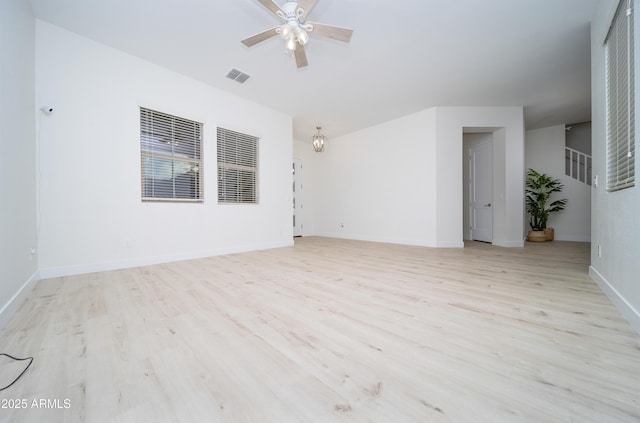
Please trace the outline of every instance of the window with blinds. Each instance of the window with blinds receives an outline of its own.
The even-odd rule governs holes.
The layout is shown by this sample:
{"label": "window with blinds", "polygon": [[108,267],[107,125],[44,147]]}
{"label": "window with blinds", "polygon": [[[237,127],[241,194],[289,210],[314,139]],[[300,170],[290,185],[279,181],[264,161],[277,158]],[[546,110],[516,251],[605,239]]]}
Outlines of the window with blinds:
{"label": "window with blinds", "polygon": [[632,0],[621,0],[605,41],[606,73],[607,150],[607,191],[614,191],[634,186],[635,174],[635,139],[634,116],[635,109],[634,86],[634,38]]}
{"label": "window with blinds", "polygon": [[258,138],[248,135],[218,127],[217,134],[218,193],[218,203],[258,203],[258,191],[257,187],[258,177]]}
{"label": "window with blinds", "polygon": [[202,156],[202,123],[200,123],[149,109],[140,108],[141,171],[142,175],[142,201],[170,201],[203,202],[202,174],[203,165]]}

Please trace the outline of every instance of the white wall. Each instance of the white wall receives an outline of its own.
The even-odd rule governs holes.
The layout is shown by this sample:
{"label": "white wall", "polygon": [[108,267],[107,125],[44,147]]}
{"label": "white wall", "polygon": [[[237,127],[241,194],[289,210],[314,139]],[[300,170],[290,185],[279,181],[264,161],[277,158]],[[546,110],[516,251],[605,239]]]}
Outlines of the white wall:
{"label": "white wall", "polygon": [[565,132],[565,142],[566,146],[573,149],[588,155],[592,156],[591,141],[591,122],[582,123],[569,125],[569,130]]}
{"label": "white wall", "polygon": [[552,195],[552,200],[564,198],[568,199],[567,205],[564,211],[551,214],[547,225],[555,229],[555,239],[568,241],[591,242],[591,186],[565,175],[565,125],[559,125],[551,127],[532,130],[526,132],[526,169],[531,168],[541,173],[545,173],[560,180],[564,185],[563,192]]}
{"label": "white wall", "polygon": [[[604,52],[603,43],[617,3],[613,1],[599,2],[591,25],[592,85],[592,143],[594,174],[598,176],[600,182],[598,187],[594,187],[592,193],[592,241],[590,274],[608,295],[636,330],[640,333],[640,264],[638,249],[640,237],[640,175],[636,174],[636,186],[612,193],[606,192],[606,132]],[[638,16],[640,1],[634,1],[635,23],[634,57],[635,61],[635,99],[637,104],[640,98],[640,20]],[[635,107],[636,126],[640,121],[640,107]],[[638,160],[639,145],[636,132],[636,164]],[[597,254],[600,245],[601,257]]]}
{"label": "white wall", "polygon": [[519,247],[524,245],[523,223],[524,143],[524,120],[522,107],[438,107],[437,112],[436,138],[437,142],[437,173],[436,177],[438,246],[453,246],[462,242],[463,236],[463,194],[462,169],[463,129],[468,128],[503,128],[494,132],[493,150],[494,165],[494,201],[493,205],[494,221],[494,233],[493,244],[508,247]]}
{"label": "white wall", "polygon": [[33,282],[37,281],[37,256],[32,256],[30,250],[37,247],[37,214],[35,134],[34,79],[34,20],[27,0],[2,0],[0,4],[0,99],[0,257],[0,328],[5,324],[9,317],[19,306]]}
{"label": "white wall", "polygon": [[436,174],[435,147],[435,109],[430,109],[379,125],[329,140],[325,151],[317,155],[315,179],[316,200],[315,205],[315,226],[317,234],[325,236],[416,245],[435,246],[437,241],[435,226],[435,178]]}
{"label": "white wall", "polygon": [[[56,112],[43,118],[39,125],[41,229],[40,238],[40,267],[43,277],[94,271],[241,251],[292,245],[291,202],[292,121],[290,117],[97,43],[42,21],[36,21],[36,103],[51,105]],[[139,106],[147,107],[204,123],[204,204],[150,203],[141,201],[139,123]],[[259,152],[259,205],[217,205],[216,129],[218,125],[260,137]]]}
{"label": "white wall", "polygon": [[433,108],[331,140],[330,148],[319,156],[315,177],[316,197],[315,218],[317,235],[438,247],[463,247],[463,197],[462,136],[464,127],[505,127],[494,139],[494,151],[501,159],[497,166],[498,181],[494,184],[498,205],[494,212],[498,222],[505,222],[494,230],[495,244],[506,246],[523,246],[522,216],[524,151],[522,107],[459,108],[458,107]]}

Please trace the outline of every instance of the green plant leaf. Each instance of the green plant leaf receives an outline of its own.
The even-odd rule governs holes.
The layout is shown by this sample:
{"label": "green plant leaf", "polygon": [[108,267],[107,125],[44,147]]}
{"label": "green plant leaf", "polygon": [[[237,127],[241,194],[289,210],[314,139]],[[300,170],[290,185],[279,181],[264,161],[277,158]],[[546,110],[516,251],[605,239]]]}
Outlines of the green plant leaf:
{"label": "green plant leaf", "polygon": [[547,226],[547,224],[550,213],[564,210],[568,199],[556,200],[548,204],[551,194],[563,191],[564,186],[561,181],[550,176],[536,171],[530,168],[527,173],[527,177],[525,185],[525,210],[530,215],[529,224],[532,230],[544,230]]}

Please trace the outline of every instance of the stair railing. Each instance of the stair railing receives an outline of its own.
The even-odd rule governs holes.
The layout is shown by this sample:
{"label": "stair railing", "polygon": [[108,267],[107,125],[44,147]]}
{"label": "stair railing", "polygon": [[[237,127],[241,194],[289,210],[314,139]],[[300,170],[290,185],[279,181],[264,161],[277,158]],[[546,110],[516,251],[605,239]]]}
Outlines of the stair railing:
{"label": "stair railing", "polygon": [[565,174],[575,179],[588,185],[592,185],[592,157],[569,147],[565,147]]}

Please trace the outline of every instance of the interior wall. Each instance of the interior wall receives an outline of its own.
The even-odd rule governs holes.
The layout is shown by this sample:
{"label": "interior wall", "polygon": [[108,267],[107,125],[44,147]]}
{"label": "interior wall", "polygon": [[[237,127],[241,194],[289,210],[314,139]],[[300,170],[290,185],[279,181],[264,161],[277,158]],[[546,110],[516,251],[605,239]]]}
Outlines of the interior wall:
{"label": "interior wall", "polygon": [[591,140],[591,122],[587,122],[583,123],[569,125],[570,129],[565,131],[565,140],[566,146],[585,154],[592,155]]}
{"label": "interior wall", "polygon": [[334,237],[427,246],[437,246],[436,232],[435,195],[436,174],[435,109],[431,109],[329,140],[325,151],[314,156],[317,171],[314,176],[316,197],[315,206],[315,227],[318,235]]}
{"label": "interior wall", "polygon": [[0,127],[2,131],[0,138],[0,199],[2,203],[0,210],[0,329],[25,296],[27,289],[37,278],[37,255],[32,255],[31,249],[37,248],[37,201],[35,135],[34,76],[34,21],[28,0],[3,0],[0,4],[0,95]]}
{"label": "interior wall", "polygon": [[438,107],[436,122],[437,158],[436,192],[437,234],[438,246],[461,246],[463,237],[462,231],[463,213],[463,175],[462,166],[463,132],[464,128],[482,127],[503,128],[494,132],[493,146],[494,150],[494,222],[501,222],[494,225],[494,245],[509,247],[520,247],[524,245],[523,221],[524,177],[524,120],[522,107]]}
{"label": "interior wall", "polygon": [[[288,245],[292,244],[291,206],[292,118],[111,48],[39,20],[36,24],[36,103],[51,105],[56,112],[43,118],[39,125],[41,227],[40,240],[40,267],[43,277],[95,271]],[[139,109],[140,105],[204,123],[203,138],[204,203],[141,202],[140,177]],[[259,205],[217,205],[216,132],[217,125],[259,137]]]}
{"label": "interior wall", "polygon": [[[638,239],[640,239],[640,226],[637,221],[640,214],[639,175],[636,173],[636,183],[634,187],[614,192],[606,192],[606,132],[605,57],[604,40],[616,8],[617,1],[599,2],[591,24],[592,90],[592,134],[593,174],[599,178],[599,185],[592,190],[592,218],[591,235],[592,241],[590,274],[608,295],[639,334],[640,332],[640,262],[638,258]],[[639,81],[640,69],[640,21],[637,14],[640,2],[635,0],[633,8],[636,12],[634,30],[635,102],[640,98],[640,85]],[[640,121],[640,107],[635,107],[635,118],[636,126]],[[639,150],[638,139],[636,134],[636,164]]]}
{"label": "interior wall", "polygon": [[[591,238],[591,186],[565,175],[565,138],[566,132],[564,124],[551,127],[526,131],[526,166],[527,170],[531,168],[539,172],[547,174],[560,180],[564,186],[563,192],[552,195],[552,200],[564,198],[568,199],[565,211],[550,214],[548,226],[554,227],[555,239],[567,241],[590,242]],[[527,222],[527,231],[530,229]]]}
{"label": "interior wall", "polygon": [[463,169],[461,160],[463,148],[463,127],[505,127],[494,133],[494,157],[499,157],[499,163],[495,163],[497,176],[494,185],[497,205],[494,215],[505,223],[494,229],[494,243],[503,246],[523,246],[523,236],[523,117],[521,107],[447,107],[430,109],[331,140],[330,148],[317,156],[315,225],[318,235],[436,247],[463,247]]}

